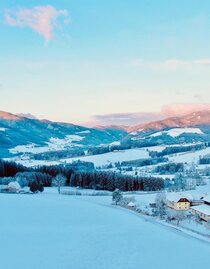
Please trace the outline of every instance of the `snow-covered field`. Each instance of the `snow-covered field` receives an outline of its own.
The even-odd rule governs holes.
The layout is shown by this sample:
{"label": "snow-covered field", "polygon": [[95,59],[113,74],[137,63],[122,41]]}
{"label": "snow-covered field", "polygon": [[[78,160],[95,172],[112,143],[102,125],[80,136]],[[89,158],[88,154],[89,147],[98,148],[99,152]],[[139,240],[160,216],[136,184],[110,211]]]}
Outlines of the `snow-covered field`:
{"label": "snow-covered field", "polygon": [[149,136],[153,137],[162,136],[160,135],[166,134],[172,137],[176,137],[180,136],[180,135],[185,133],[192,134],[203,134],[203,132],[198,128],[173,128],[167,131],[165,131],[157,132]]}
{"label": "snow-covered field", "polygon": [[50,165],[53,165],[63,163],[71,163],[71,162],[79,160],[88,162],[92,162],[94,163],[96,167],[106,165],[112,163],[133,160],[150,158],[149,153],[146,148],[142,148],[144,149],[133,149],[118,151],[111,152],[103,154],[86,156],[79,157],[73,158],[62,159],[58,161],[52,161],[32,160],[27,158],[17,157],[6,159],[8,160],[12,160],[18,163],[22,164],[26,166]]}
{"label": "snow-covered field", "polygon": [[[75,158],[70,159],[72,160],[77,160],[93,162],[95,165],[96,166],[100,166],[105,165],[111,163],[133,160],[140,159],[150,158],[149,153],[146,149],[130,149],[128,150],[116,151],[98,155],[87,156]],[[67,162],[69,159],[66,159]]]}
{"label": "snow-covered field", "polygon": [[21,269],[25,268],[36,269],[103,269],[111,268],[114,269],[136,269],[140,268],[149,269],[172,269],[199,268],[203,265],[206,269],[210,262],[210,244],[189,236],[177,230],[154,223],[149,222],[142,218],[126,210],[110,206],[111,197],[94,197],[88,198],[82,196],[78,197],[59,195],[52,193],[45,193],[38,195],[16,195],[0,194],[1,228],[0,259],[1,268],[8,269]]}
{"label": "snow-covered field", "polygon": [[[85,138],[78,135],[67,135],[64,139],[54,138],[50,138],[49,142],[45,143],[48,145],[40,147],[35,144],[21,145],[20,145],[10,149],[10,153],[14,154],[21,153],[33,153],[33,154],[46,152],[49,151],[61,150],[75,146],[81,146],[80,144],[76,143],[84,139]],[[83,134],[87,134],[87,130],[85,133],[85,131],[81,133]]]}
{"label": "snow-covered field", "polygon": [[[107,165],[111,163],[113,164],[117,162],[151,158],[149,155],[149,152],[154,151],[160,152],[164,150],[169,145],[161,145],[157,146],[132,149],[117,151],[115,151],[97,155],[90,155],[77,157],[73,158],[61,159],[56,161],[38,160],[33,160],[30,155],[25,154],[10,158],[5,158],[5,160],[14,161],[21,164],[29,167],[33,166],[46,165],[52,165],[70,163],[79,160],[89,162],[93,162],[96,167],[101,166]],[[74,142],[72,139],[79,141],[82,139],[80,136],[74,135],[76,136],[70,136],[63,140],[61,139],[51,139],[51,142],[48,143],[48,146],[41,147],[37,147],[33,144],[22,146],[18,146],[10,150],[12,154],[13,153],[38,153],[55,150],[63,149],[70,145],[68,141]],[[197,163],[200,157],[205,155],[210,154],[210,147],[202,150],[179,153],[172,155],[168,155],[170,162],[180,162],[187,163],[191,164],[192,162]],[[201,143],[190,143],[186,144],[183,144],[183,146],[188,146],[197,144]],[[181,145],[174,144],[170,147],[180,146]],[[77,146],[81,146],[78,143]]]}
{"label": "snow-covered field", "polygon": [[169,156],[169,160],[177,163],[181,162],[186,163],[198,163],[200,157],[210,154],[210,147],[207,148],[193,152],[194,151],[188,152],[180,153],[173,155]]}

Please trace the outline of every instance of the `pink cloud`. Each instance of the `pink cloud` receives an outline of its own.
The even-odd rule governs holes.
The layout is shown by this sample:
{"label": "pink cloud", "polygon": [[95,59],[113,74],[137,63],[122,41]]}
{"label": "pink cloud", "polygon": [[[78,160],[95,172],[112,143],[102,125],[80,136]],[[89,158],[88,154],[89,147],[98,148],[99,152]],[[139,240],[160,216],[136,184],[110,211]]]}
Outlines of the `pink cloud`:
{"label": "pink cloud", "polygon": [[37,6],[30,9],[31,8],[22,8],[18,10],[14,11],[8,10],[5,11],[5,20],[7,24],[11,26],[24,27],[29,27],[40,35],[44,37],[46,41],[49,41],[53,39],[55,34],[55,30],[58,26],[58,20],[61,16],[62,17],[62,21],[63,23],[67,23],[68,13],[68,11],[64,9],[65,10],[58,10],[54,7],[50,5],[45,5],[47,6]]}

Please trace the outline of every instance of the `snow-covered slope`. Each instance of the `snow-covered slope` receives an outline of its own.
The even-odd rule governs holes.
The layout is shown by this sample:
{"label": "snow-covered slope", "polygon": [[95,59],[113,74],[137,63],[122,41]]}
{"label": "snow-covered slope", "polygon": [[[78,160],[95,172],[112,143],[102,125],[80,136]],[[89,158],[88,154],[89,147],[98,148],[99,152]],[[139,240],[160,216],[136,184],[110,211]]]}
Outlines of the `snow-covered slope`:
{"label": "snow-covered slope", "polygon": [[5,213],[1,219],[1,242],[0,246],[1,268],[8,269],[21,269],[25,268],[36,269],[82,269],[86,268],[91,269],[136,269],[140,268],[149,269],[159,268],[164,269],[187,269],[185,268],[195,269],[200,268],[201,264],[207,268],[210,261],[210,245],[173,229],[157,224],[146,221],[140,217],[135,215],[131,212],[110,206],[111,201],[111,197],[92,197],[89,200],[84,197],[76,197],[53,194],[44,194],[38,195],[0,195],[0,211]]}
{"label": "snow-covered slope", "polygon": [[177,137],[183,134],[205,134],[198,128],[173,128],[166,131],[158,132],[157,132],[149,136],[152,137],[156,137],[161,136],[165,134],[170,136],[173,137]]}
{"label": "snow-covered slope", "polygon": [[196,112],[180,117],[167,118],[166,120],[158,121],[136,126],[130,128],[128,136],[126,137],[127,141],[133,141],[133,144],[135,144],[135,141],[140,141],[143,139],[152,142],[156,142],[164,144],[183,143],[183,142],[188,143],[202,141],[202,142],[210,140],[210,110],[205,111]]}
{"label": "snow-covered slope", "polygon": [[155,121],[145,124],[138,125],[130,128],[129,130],[130,132],[141,131],[147,132],[152,131],[158,131],[163,130],[169,128],[169,129],[174,128],[178,128],[191,127],[203,125],[210,125],[210,110],[206,110],[206,111],[195,112],[184,116],[178,117],[172,117],[159,121]]}
{"label": "snow-covered slope", "polygon": [[[29,158],[25,158],[17,156],[17,157],[6,159],[4,160],[11,160],[21,164],[28,167],[44,165],[54,165],[58,164],[71,163],[74,161],[78,161],[78,160],[87,162],[91,162],[94,163],[95,167],[103,166],[116,163],[119,162],[127,161],[141,159],[146,159],[150,158],[148,150],[147,152],[147,148],[142,148],[144,149],[131,149],[119,151],[110,152],[102,154],[95,155],[83,156],[71,158],[66,158],[60,159],[56,161],[38,160],[32,160]],[[32,151],[38,153],[38,150],[40,150],[43,148],[33,148],[29,147],[29,148],[20,149],[23,151],[24,150],[30,152]]]}

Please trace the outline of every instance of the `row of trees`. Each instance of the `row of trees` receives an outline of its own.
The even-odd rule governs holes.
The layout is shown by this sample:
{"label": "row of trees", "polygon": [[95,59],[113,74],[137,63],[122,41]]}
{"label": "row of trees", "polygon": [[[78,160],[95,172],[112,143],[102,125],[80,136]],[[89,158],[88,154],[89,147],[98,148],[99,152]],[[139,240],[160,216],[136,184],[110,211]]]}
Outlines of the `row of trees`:
{"label": "row of trees", "polygon": [[84,156],[85,154],[84,150],[83,150],[79,148],[74,149],[62,150],[46,152],[34,154],[33,156],[35,160],[56,160],[60,159],[69,158],[75,157]]}
{"label": "row of trees", "polygon": [[205,156],[207,157],[203,157],[199,159],[199,164],[204,165],[210,164],[210,156]]}
{"label": "row of trees", "polygon": [[23,172],[30,171],[30,169],[25,167],[22,165],[18,164],[14,162],[10,162],[6,161],[0,159],[0,177],[11,177],[15,176],[18,172]]}
{"label": "row of trees", "polygon": [[121,166],[134,167],[139,167],[153,165],[163,162],[167,162],[168,160],[168,158],[162,157],[158,157],[156,158],[144,159],[140,159],[128,161],[124,161],[120,164]]}
{"label": "row of trees", "polygon": [[163,150],[160,152],[154,151],[150,152],[150,156],[153,157],[162,157],[168,155],[184,152],[193,151],[197,151],[205,148],[209,146],[209,144],[207,143],[201,143],[203,144],[198,144],[183,146],[182,145],[178,146],[173,146],[167,147]]}
{"label": "row of trees", "polygon": [[153,146],[159,145],[156,143],[143,140],[136,140],[138,141],[130,140],[124,140],[126,141],[121,141],[123,142],[119,145],[104,146],[98,147],[93,147],[88,149],[88,155],[104,154],[104,153],[116,151],[125,150],[133,148],[154,147]]}
{"label": "row of trees", "polygon": [[19,164],[1,161],[0,170],[0,184],[7,184],[12,181],[18,181],[21,186],[30,186],[34,181],[39,185],[47,187],[54,185],[59,186],[63,186],[63,185],[75,187],[88,188],[92,189],[113,191],[117,188],[123,191],[135,191],[140,190],[151,191],[160,190],[164,188],[164,180],[160,178],[152,177],[142,177],[138,176],[134,177],[129,175],[123,175],[119,173],[112,172],[98,171],[94,170],[94,166],[92,163],[78,162],[66,165],[47,166],[43,166],[36,168],[27,168]]}
{"label": "row of trees", "polygon": [[154,171],[155,173],[166,174],[171,174],[180,173],[184,171],[184,164],[182,163],[165,163],[167,164],[160,165],[156,167],[155,167]]}
{"label": "row of trees", "polygon": [[17,181],[20,185],[22,187],[26,186],[30,186],[32,182],[38,182],[36,183],[45,187],[48,187],[52,185],[52,181],[53,177],[50,175],[45,173],[37,172],[18,172],[17,174],[12,177],[1,177],[0,180],[0,184],[3,185],[8,185],[9,183],[13,181]]}
{"label": "row of trees", "polygon": [[152,177],[135,177],[128,175],[124,175],[117,173],[113,172],[97,171],[92,172],[74,172],[70,179],[69,186],[75,186],[83,188],[87,188],[100,190],[104,190],[113,191],[117,189],[124,191],[135,191],[140,190],[151,191],[160,190],[164,188],[164,180],[160,178]]}

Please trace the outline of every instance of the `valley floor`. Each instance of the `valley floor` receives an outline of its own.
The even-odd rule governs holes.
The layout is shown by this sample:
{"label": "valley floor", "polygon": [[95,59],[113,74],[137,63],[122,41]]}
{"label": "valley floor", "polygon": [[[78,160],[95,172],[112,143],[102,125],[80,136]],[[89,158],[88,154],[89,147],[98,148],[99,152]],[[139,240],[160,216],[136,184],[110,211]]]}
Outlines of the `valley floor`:
{"label": "valley floor", "polygon": [[99,269],[106,268],[135,269],[139,268],[148,269],[189,268],[191,269],[210,266],[210,244],[200,240],[196,239],[178,231],[149,222],[126,210],[122,210],[111,206],[111,197],[91,197],[91,199],[84,196],[72,196],[58,195],[54,193],[44,193],[35,195],[18,195],[0,194],[1,229],[0,250],[0,267],[6,269],[21,269],[25,268],[36,269]]}

